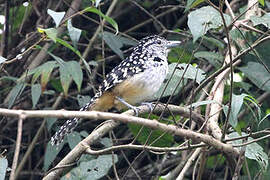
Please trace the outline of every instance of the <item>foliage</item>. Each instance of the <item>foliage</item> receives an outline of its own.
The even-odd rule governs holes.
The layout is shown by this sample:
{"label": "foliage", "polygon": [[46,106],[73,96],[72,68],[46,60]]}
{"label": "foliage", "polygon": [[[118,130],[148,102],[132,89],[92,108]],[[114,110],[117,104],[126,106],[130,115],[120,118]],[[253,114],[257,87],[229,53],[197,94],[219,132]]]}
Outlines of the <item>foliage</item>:
{"label": "foliage", "polygon": [[112,161],[112,155],[101,155],[103,156],[99,156],[97,159],[93,159],[89,161],[82,162],[81,161],[79,166],[75,168],[71,171],[61,178],[61,180],[80,179],[91,179],[95,180],[105,176],[108,172],[112,166],[113,162],[116,163],[118,162],[118,159],[116,155],[114,155],[114,161]]}
{"label": "foliage", "polygon": [[[221,28],[222,24],[223,25],[221,16],[217,10],[210,6],[206,6],[194,11],[193,11],[189,14],[188,21],[188,26],[193,36],[193,42],[194,42],[200,37],[207,33],[208,30],[215,29],[215,30]],[[226,22],[226,24],[229,24],[231,21],[230,16],[229,16],[225,14],[224,15]]]}
{"label": "foliage", "polygon": [[[77,110],[84,106],[95,95],[96,89],[110,70],[129,55],[139,39],[151,34],[159,34],[170,40],[182,40],[181,46],[172,49],[168,55],[168,74],[159,91],[152,96],[153,101],[160,100],[161,103],[185,107],[190,111],[188,117],[172,113],[147,114],[142,116],[152,122],[158,120],[164,124],[210,135],[219,140],[215,135],[215,131],[207,123],[218,114],[216,122],[221,133],[226,132],[223,141],[236,147],[240,152],[245,151],[242,156],[235,159],[241,170],[231,168],[227,173],[219,171],[228,167],[230,157],[208,145],[202,148],[199,155],[192,162],[185,174],[186,179],[190,178],[192,171],[203,179],[230,179],[236,174],[239,179],[251,178],[266,179],[270,172],[268,164],[269,154],[269,98],[270,91],[269,28],[270,24],[269,1],[258,0],[254,8],[248,7],[248,1],[240,1],[233,6],[234,18],[226,5],[221,1],[187,0],[155,1],[106,1],[98,0],[84,1],[76,6],[62,2],[48,1],[29,2],[28,7],[20,1],[14,1],[0,2],[2,8],[9,8],[9,14],[2,14],[10,17],[7,25],[10,30],[5,32],[2,25],[0,57],[0,100],[1,108],[42,110],[51,109],[62,109]],[[202,141],[175,136],[174,132],[167,132],[131,123],[122,124],[103,137],[96,138],[91,146],[91,150],[99,150],[124,145],[141,145],[142,149],[135,148],[119,149],[97,155],[84,154],[76,158],[77,162],[66,170],[61,179],[93,179],[118,178],[165,179],[170,177],[180,164],[187,162],[194,151],[191,147]],[[16,176],[22,179],[40,179],[86,137],[105,123],[93,121],[81,121],[78,127],[57,147],[50,145],[50,138],[66,119],[62,120],[52,117],[23,119],[23,129],[18,129],[17,117],[0,115],[0,179],[9,178],[15,152],[17,132],[22,131],[22,139],[19,154]],[[206,121],[204,128],[192,119],[192,112]],[[188,147],[187,151],[168,152],[171,147]],[[151,150],[145,149],[144,145],[163,149],[163,153],[157,153]],[[220,106],[213,114],[209,114],[215,105]],[[235,64],[230,67],[230,53]],[[229,42],[233,52],[228,52]],[[220,71],[226,66],[228,71]],[[236,75],[241,79],[236,81]],[[185,169],[180,169],[178,175]]]}
{"label": "foliage", "polygon": [[[252,143],[248,145],[247,144],[245,151],[245,155],[248,159],[252,159],[256,160],[263,170],[266,171],[268,167],[268,158],[267,154],[266,154],[261,146],[257,143]],[[238,133],[234,132],[232,134],[231,132],[228,136],[231,138],[241,137]],[[238,145],[242,143],[244,143],[240,140],[236,140],[231,143]],[[249,142],[253,140],[253,138],[249,137],[247,140],[247,142]],[[246,133],[242,133],[242,136],[248,135]]]}

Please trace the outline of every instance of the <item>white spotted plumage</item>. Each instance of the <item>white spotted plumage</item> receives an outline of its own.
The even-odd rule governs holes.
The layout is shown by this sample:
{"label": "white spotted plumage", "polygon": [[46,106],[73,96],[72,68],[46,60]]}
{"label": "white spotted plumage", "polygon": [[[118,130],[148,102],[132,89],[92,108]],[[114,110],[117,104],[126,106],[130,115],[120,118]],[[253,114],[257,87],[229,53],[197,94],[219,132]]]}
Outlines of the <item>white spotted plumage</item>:
{"label": "white spotted plumage", "polygon": [[[141,88],[143,93],[137,94],[133,103],[140,103],[147,100],[150,100],[153,95],[160,87],[165,78],[168,71],[168,61],[167,63],[168,48],[179,44],[180,42],[175,43],[175,45],[171,44],[174,41],[168,41],[164,38],[156,35],[152,35],[142,39],[139,43],[133,50],[130,56],[123,61],[117,66],[108,74],[103,82],[99,87],[98,91],[95,95],[80,111],[85,111],[91,108],[102,97],[104,93],[112,91],[115,87],[122,83],[126,81],[130,81],[134,86]],[[74,118],[67,121],[60,129],[51,139],[52,145],[61,143],[65,135],[71,132],[76,126],[78,122],[78,118]]]}

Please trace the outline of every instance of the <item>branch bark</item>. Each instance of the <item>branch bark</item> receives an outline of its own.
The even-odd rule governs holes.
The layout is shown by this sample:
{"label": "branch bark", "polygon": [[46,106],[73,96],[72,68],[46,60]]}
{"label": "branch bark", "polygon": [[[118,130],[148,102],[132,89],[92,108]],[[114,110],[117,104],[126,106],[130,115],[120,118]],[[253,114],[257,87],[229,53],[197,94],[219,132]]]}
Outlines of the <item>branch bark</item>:
{"label": "branch bark", "polygon": [[24,115],[20,116],[18,122],[17,135],[16,144],[13,160],[11,173],[10,178],[10,180],[15,180],[16,178],[15,174],[17,166],[19,155],[21,143],[22,135],[22,129],[24,117],[22,116]]}
{"label": "branch bark", "polygon": [[[164,131],[168,133],[184,137],[184,138],[191,139],[195,141],[204,142],[204,143],[213,147],[220,151],[230,155],[232,157],[237,157],[239,153],[237,149],[233,148],[231,145],[223,143],[216,139],[208,135],[203,134],[180,128],[174,125],[167,125],[159,122],[155,120],[151,120],[138,117],[129,116],[134,113],[132,110],[127,111],[121,114],[117,114],[104,112],[98,112],[92,111],[88,112],[68,111],[59,110],[55,111],[43,110],[45,111],[32,111],[0,109],[0,114],[4,115],[13,116],[19,116],[23,115],[25,118],[36,117],[70,117],[90,118],[95,120],[102,119],[112,119],[105,122],[104,124],[94,131],[86,138],[82,141],[55,167],[55,170],[50,172],[44,179],[46,180],[51,179],[55,179],[62,174],[64,170],[62,167],[68,164],[75,162],[77,158],[81,156],[87,150],[88,146],[93,143],[108,132],[119,125],[120,122],[127,123],[133,123],[146,126],[147,127]],[[177,112],[180,114],[184,111],[183,115],[187,115],[189,118],[189,112],[188,108],[178,108],[182,111]],[[149,110],[147,106],[140,106],[140,113],[145,113]],[[163,105],[157,105],[155,112],[161,112],[163,109]],[[169,110],[176,112],[175,110],[178,107],[176,106]],[[170,106],[167,107],[170,108]]]}

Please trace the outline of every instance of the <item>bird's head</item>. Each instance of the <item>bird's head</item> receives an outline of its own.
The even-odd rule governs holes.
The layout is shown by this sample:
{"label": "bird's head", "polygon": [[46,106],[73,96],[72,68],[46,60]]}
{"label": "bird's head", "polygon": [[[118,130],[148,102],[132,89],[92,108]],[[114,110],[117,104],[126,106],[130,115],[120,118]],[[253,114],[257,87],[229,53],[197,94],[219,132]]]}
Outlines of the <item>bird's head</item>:
{"label": "bird's head", "polygon": [[140,40],[139,43],[135,49],[140,50],[138,51],[146,52],[159,56],[166,56],[167,58],[168,53],[170,48],[177,46],[181,44],[181,41],[169,41],[162,37],[157,35],[150,35],[152,36],[148,36]]}

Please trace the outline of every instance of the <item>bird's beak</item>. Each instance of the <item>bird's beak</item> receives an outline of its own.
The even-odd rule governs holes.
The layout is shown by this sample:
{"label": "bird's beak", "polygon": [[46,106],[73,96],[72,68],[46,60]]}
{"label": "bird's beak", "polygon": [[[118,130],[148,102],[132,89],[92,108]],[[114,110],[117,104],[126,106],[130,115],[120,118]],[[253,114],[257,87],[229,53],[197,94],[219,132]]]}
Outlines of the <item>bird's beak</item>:
{"label": "bird's beak", "polygon": [[166,44],[167,48],[172,48],[178,46],[183,42],[180,41],[168,41],[167,46]]}

